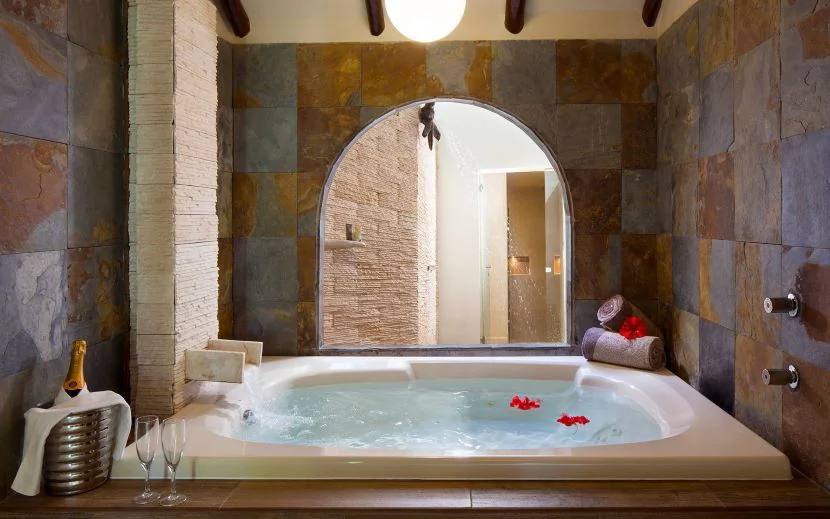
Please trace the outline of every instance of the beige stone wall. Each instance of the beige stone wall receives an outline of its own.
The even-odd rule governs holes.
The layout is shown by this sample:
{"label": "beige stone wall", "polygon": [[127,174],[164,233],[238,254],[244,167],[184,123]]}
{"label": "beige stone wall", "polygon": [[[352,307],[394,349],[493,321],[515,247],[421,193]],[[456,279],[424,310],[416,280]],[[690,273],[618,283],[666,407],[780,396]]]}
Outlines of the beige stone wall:
{"label": "beige stone wall", "polygon": [[217,89],[216,11],[210,0],[130,0],[128,9],[130,136],[130,210],[131,369],[134,406],[139,414],[171,415],[186,404],[184,365],[184,351],[203,347],[218,334],[217,308],[218,291],[217,244],[218,222],[216,213],[217,161],[216,117]]}
{"label": "beige stone wall", "polygon": [[[392,116],[373,127],[352,146],[336,171],[325,207],[326,240],[344,239],[346,223],[359,224],[362,228],[364,248],[330,251],[325,252],[323,292],[324,345],[419,344],[425,340],[434,343],[434,281],[430,284],[426,264],[434,264],[434,232],[426,225],[422,233],[433,235],[423,249],[419,249],[419,197],[434,200],[434,154],[425,152],[419,145],[417,107]],[[432,184],[419,179],[419,156],[426,172],[431,167]],[[424,316],[433,315],[431,324],[424,324]]]}
{"label": "beige stone wall", "polygon": [[417,263],[418,275],[418,316],[419,344],[435,344],[437,340],[437,243],[436,152],[430,149],[426,140],[420,137],[417,142],[418,178],[417,219],[418,259]]}

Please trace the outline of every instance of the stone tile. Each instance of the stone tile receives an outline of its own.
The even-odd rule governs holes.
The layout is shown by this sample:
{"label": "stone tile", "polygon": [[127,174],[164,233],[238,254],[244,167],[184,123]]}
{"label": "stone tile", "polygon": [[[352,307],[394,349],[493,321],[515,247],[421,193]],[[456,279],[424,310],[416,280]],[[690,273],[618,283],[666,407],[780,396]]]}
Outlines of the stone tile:
{"label": "stone tile", "polygon": [[221,38],[217,38],[217,101],[219,107],[233,107],[233,69],[232,65],[233,57],[233,45],[229,42]]}
{"label": "stone tile", "polygon": [[621,53],[622,57],[621,74],[621,102],[626,103],[656,103],[658,98],[656,67],[656,42],[652,40],[622,40]]}
{"label": "stone tile", "polygon": [[782,204],[782,243],[788,245],[830,248],[830,228],[827,224],[830,219],[830,206],[827,202],[830,197],[830,185],[827,174],[830,162],[830,129],[819,132],[795,136],[783,141],[781,146]]}
{"label": "stone tile", "polygon": [[702,86],[702,107],[700,125],[700,156],[705,157],[729,151],[734,141],[733,100],[733,88],[732,63],[727,63],[714,71],[703,79]]}
{"label": "stone tile", "polygon": [[362,49],[362,105],[367,106],[387,107],[398,105],[424,97],[426,93],[426,47],[421,44],[406,42],[397,43],[363,44]]}
{"label": "stone tile", "polygon": [[796,248],[785,247],[782,259],[782,294],[791,291],[797,295],[802,303],[802,310],[797,318],[781,317],[780,348],[824,370],[830,370],[830,249]]}
{"label": "stone tile", "polygon": [[67,0],[0,0],[0,11],[4,11],[24,19],[40,27],[65,38],[67,31]]}
{"label": "stone tile", "polygon": [[298,163],[300,171],[308,172],[313,171],[327,171],[331,165],[343,150],[347,142],[357,133],[361,126],[360,121],[359,109],[350,107],[340,108],[300,108],[298,115]]}
{"label": "stone tile", "polygon": [[556,44],[556,91],[558,104],[571,103],[575,104],[594,103],[621,103],[621,78],[622,52],[620,40],[558,40]]}
{"label": "stone tile", "polygon": [[[673,226],[673,212],[674,208],[673,193],[673,184],[674,180],[673,167],[671,166],[660,165],[656,172],[657,194],[655,201],[657,213],[658,232],[665,233],[672,232]],[[694,195],[696,198],[696,190]]]}
{"label": "stone tile", "polygon": [[736,304],[735,241],[701,239],[699,243],[700,279],[700,316],[707,320],[734,331],[736,320],[735,313]]}
{"label": "stone tile", "polygon": [[291,237],[297,235],[297,173],[255,173],[251,174],[235,173],[233,177],[233,236],[237,238],[248,237]]}
{"label": "stone tile", "polygon": [[652,169],[656,167],[657,155],[657,104],[624,104],[621,109],[622,141],[622,167],[626,169]]}
{"label": "stone tile", "polygon": [[597,316],[597,311],[605,300],[586,300],[578,299],[573,302],[573,308],[574,330],[574,344],[580,345],[585,332],[590,328],[600,326]]}
{"label": "stone tile", "polygon": [[233,245],[233,240],[228,238],[220,238],[218,241],[218,278],[219,290],[218,301],[220,305],[229,304],[233,302],[233,268],[234,264]]}
{"label": "stone tile", "polygon": [[779,142],[769,143],[747,147],[734,153],[735,209],[735,240],[776,244],[781,242],[781,159]]}
{"label": "stone tile", "polygon": [[780,70],[778,44],[777,39],[770,39],[739,58],[736,66],[734,82],[735,110],[734,118],[735,130],[735,144],[738,148],[779,139],[780,133]]}
{"label": "stone tile", "polygon": [[297,329],[298,355],[316,355],[318,351],[318,339],[317,304],[310,302],[300,302],[297,306]]}
{"label": "stone tile", "polygon": [[673,303],[677,308],[699,315],[700,301],[699,240],[694,237],[685,237],[673,236],[672,241],[672,297]]}
{"label": "stone tile", "polygon": [[111,340],[118,335],[126,332],[129,326],[128,304],[127,300],[126,261],[125,249],[121,246],[109,247],[76,248],[67,250],[68,286],[68,334],[73,339],[78,338],[86,340],[90,345]]}
{"label": "stone tile", "polygon": [[736,322],[737,332],[769,346],[779,347],[779,332],[781,328],[781,315],[767,315],[763,309],[763,302],[766,297],[779,297],[786,294],[782,292],[781,273],[781,247],[776,245],[736,242],[736,277],[737,289]]}
{"label": "stone tile", "polygon": [[732,414],[734,409],[735,383],[735,357],[736,339],[733,331],[717,325],[705,319],[699,319],[699,338],[700,392],[706,397],[726,412]]}
{"label": "stone tile", "polygon": [[[731,63],[734,58],[734,28],[735,0],[704,0],[699,2],[700,32],[700,70],[701,76],[707,76],[726,63]],[[741,0],[737,0],[739,4]]]}
{"label": "stone tile", "polygon": [[698,209],[699,177],[698,162],[694,162],[681,164],[672,168],[672,195],[673,203],[672,208],[673,234],[679,236],[697,236]]}
{"label": "stone tile", "polygon": [[580,170],[570,169],[565,172],[572,199],[573,223],[574,232],[578,234],[618,234],[621,229],[621,201],[622,187],[621,172],[617,170]]}
{"label": "stone tile", "polygon": [[830,31],[826,28],[830,22],[830,6],[781,33],[781,89],[782,117],[781,126],[782,138],[802,133],[820,130],[830,126],[830,47]]}
{"label": "stone tile", "polygon": [[787,0],[781,2],[781,32],[809,17],[813,14],[827,7],[830,7],[830,0]]}
{"label": "stone tile", "polygon": [[297,302],[249,302],[241,303],[237,301],[234,306],[234,337],[239,340],[251,340],[263,342],[263,355],[270,356],[296,356],[298,352],[297,321]]}
{"label": "stone tile", "polygon": [[659,209],[657,202],[658,196],[658,185],[657,172],[652,170],[639,170],[635,171],[622,171],[622,180],[621,224],[623,232],[645,234],[660,232]]}
{"label": "stone tile", "polygon": [[492,48],[490,42],[480,41],[440,41],[427,45],[426,51],[427,94],[432,96],[453,95],[475,98],[488,101],[492,99]]}
{"label": "stone tile", "polygon": [[517,105],[502,107],[508,112],[514,116],[536,133],[536,134],[551,151],[555,153],[556,147],[556,114],[557,106],[553,104],[547,105]]}
{"label": "stone tile", "polygon": [[671,304],[673,300],[672,265],[672,236],[669,234],[658,234],[656,240],[655,246],[656,264],[656,279],[658,300],[664,304]]}
{"label": "stone tile", "polygon": [[695,82],[684,89],[661,95],[661,101],[658,107],[658,126],[660,130],[658,136],[658,162],[666,164],[679,164],[693,161],[698,158],[700,146],[700,124],[701,104],[699,87]]}
{"label": "stone tile", "polygon": [[827,440],[827,432],[830,428],[830,415],[827,411],[830,407],[830,372],[785,354],[783,365],[795,364],[800,371],[801,384],[797,392],[784,391],[782,404],[783,414],[782,439],[782,451],[788,456],[792,463],[808,476],[826,488],[830,486],[830,444]]}
{"label": "stone tile", "polygon": [[756,47],[778,33],[780,26],[781,0],[740,0],[735,3],[735,55],[740,56]]}
{"label": "stone tile", "polygon": [[217,206],[218,228],[218,238],[231,238],[233,235],[233,208],[232,204],[233,196],[233,173],[219,172],[217,180]]}
{"label": "stone tile", "polygon": [[734,202],[734,165],[732,155],[728,153],[700,159],[699,163],[700,173],[698,196],[698,236],[705,238],[734,240],[735,213]]}
{"label": "stone tile", "polygon": [[0,379],[41,363],[60,357],[64,346],[66,321],[66,256],[64,251],[53,251],[22,254],[0,255],[0,300],[4,301],[0,321],[3,325],[0,329]]}
{"label": "stone tile", "polygon": [[298,174],[298,190],[297,194],[298,216],[298,236],[317,236],[319,228],[319,205],[321,202],[321,193],[325,180],[326,174],[321,172],[304,172]]}
{"label": "stone tile", "polygon": [[0,215],[4,223],[0,228],[0,254],[63,249],[67,242],[66,204],[67,180],[67,145],[0,133],[0,203]]}
{"label": "stone tile", "polygon": [[[234,259],[233,286],[234,302],[237,308],[234,315],[239,316],[240,305],[265,301],[282,301],[296,303],[298,293],[297,238],[234,238]],[[254,337],[237,336],[242,340],[260,340]]]}
{"label": "stone tile", "polygon": [[67,43],[69,62],[69,140],[72,145],[112,152],[122,152],[124,148],[124,101],[122,69],[119,65],[76,45]]}
{"label": "stone tile", "polygon": [[621,105],[580,104],[582,105],[559,105],[556,114],[556,145],[557,157],[565,168],[584,169],[620,169],[622,162],[622,126]]}
{"label": "stone tile", "polygon": [[657,41],[658,82],[662,95],[681,90],[698,80],[700,60],[699,37],[699,3],[688,9]]}
{"label": "stone tile", "polygon": [[234,306],[231,302],[227,304],[220,304],[218,308],[218,337],[221,339],[234,339],[234,332],[233,328],[234,318],[233,314],[234,310]]}
{"label": "stone tile", "polygon": [[258,108],[293,107],[297,106],[297,49],[295,44],[278,43],[278,44],[234,45],[232,61],[233,73],[233,107],[238,108]]}
{"label": "stone tile", "polygon": [[102,391],[107,390],[116,392],[125,395],[124,386],[128,376],[128,367],[125,362],[129,355],[127,342],[127,334],[122,334],[110,340],[97,344],[88,346],[85,361],[85,380],[90,391]]}
{"label": "stone tile", "polygon": [[575,248],[574,255],[574,298],[579,299],[605,299],[621,291],[621,243],[620,236],[594,235],[576,235],[574,239]]}
{"label": "stone tile", "polygon": [[68,244],[69,248],[100,246],[126,243],[126,214],[127,198],[123,155],[84,148],[69,146],[68,221]]}
{"label": "stone tile", "polygon": [[14,17],[0,13],[0,61],[3,65],[0,77],[0,131],[65,143],[68,139],[67,79],[67,46],[64,39],[43,29],[32,26]]}
{"label": "stone tile", "polygon": [[217,164],[219,172],[232,172],[234,168],[233,157],[233,118],[234,110],[229,106],[219,106],[217,110]]}
{"label": "stone tile", "polygon": [[124,31],[124,19],[125,13],[122,13],[122,2],[109,0],[67,0],[67,27],[68,39],[72,42],[100,55],[117,62],[123,62],[126,56],[126,39]]}
{"label": "stone tile", "polygon": [[316,237],[299,237],[298,240],[298,301],[303,302],[313,302],[317,300],[317,292],[318,262],[317,241]]}
{"label": "stone tile", "polygon": [[380,118],[389,112],[396,112],[388,107],[360,107],[360,124],[362,128],[372,122],[378,122]]}
{"label": "stone tile", "polygon": [[553,104],[556,99],[556,42],[552,40],[524,40],[520,41],[496,41],[492,43],[493,62],[492,66],[493,76],[493,101],[498,105]]}
{"label": "stone tile", "polygon": [[738,420],[777,448],[781,448],[782,408],[782,386],[767,386],[762,383],[760,373],[766,368],[777,368],[783,366],[782,352],[769,347],[742,335],[737,335],[735,357],[735,416]]}
{"label": "stone tile", "polygon": [[297,98],[299,107],[359,106],[361,102],[360,90],[361,78],[361,46],[357,43],[325,43],[321,44],[301,44],[297,46]]}
{"label": "stone tile", "polygon": [[700,389],[700,363],[699,316],[673,307],[671,322],[672,333],[671,340],[668,350],[668,366],[674,373],[696,389]]}
{"label": "stone tile", "polygon": [[255,108],[253,109],[235,109],[233,113],[233,126],[234,130],[233,149],[234,172],[291,172],[297,170],[297,112],[295,108]]}
{"label": "stone tile", "polygon": [[658,286],[655,280],[654,274],[657,269],[657,236],[653,234],[645,234],[641,235],[622,235],[622,295],[630,299],[656,299],[658,295]]}

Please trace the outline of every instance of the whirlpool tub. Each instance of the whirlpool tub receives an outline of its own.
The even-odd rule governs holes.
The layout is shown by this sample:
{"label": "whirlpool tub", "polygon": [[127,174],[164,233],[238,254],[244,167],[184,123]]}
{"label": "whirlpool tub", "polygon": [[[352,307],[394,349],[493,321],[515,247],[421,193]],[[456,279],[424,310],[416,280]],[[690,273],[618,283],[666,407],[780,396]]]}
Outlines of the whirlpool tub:
{"label": "whirlpool tub", "polygon": [[[303,357],[265,359],[261,366],[247,373],[244,385],[217,384],[176,415],[188,420],[188,438],[178,476],[187,478],[277,479],[790,479],[791,473],[787,457],[666,370],[648,372],[585,361],[582,357],[497,358]],[[131,447],[113,467],[113,478],[144,477]],[[162,476],[162,463],[154,463],[153,477]]]}

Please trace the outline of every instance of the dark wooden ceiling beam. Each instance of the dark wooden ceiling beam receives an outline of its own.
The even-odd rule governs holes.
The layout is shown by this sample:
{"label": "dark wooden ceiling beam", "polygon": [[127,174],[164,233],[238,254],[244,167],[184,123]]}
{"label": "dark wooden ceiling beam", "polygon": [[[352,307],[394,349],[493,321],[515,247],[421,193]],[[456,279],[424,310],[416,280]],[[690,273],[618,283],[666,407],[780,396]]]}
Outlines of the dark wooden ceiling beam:
{"label": "dark wooden ceiling beam", "polygon": [[370,27],[370,31],[373,36],[377,36],[381,35],[385,28],[385,24],[383,8],[383,0],[366,0],[366,8]]}
{"label": "dark wooden ceiling beam", "polygon": [[505,21],[505,26],[510,33],[515,34],[519,34],[522,30],[524,26],[524,23],[526,0],[506,0]]}
{"label": "dark wooden ceiling beam", "polygon": [[662,0],[645,0],[642,15],[644,23],[648,27],[653,27],[655,24],[662,4]]}
{"label": "dark wooden ceiling beam", "polygon": [[241,38],[247,35],[250,31],[250,21],[244,7],[241,2],[241,0],[219,0],[225,15],[235,35]]}

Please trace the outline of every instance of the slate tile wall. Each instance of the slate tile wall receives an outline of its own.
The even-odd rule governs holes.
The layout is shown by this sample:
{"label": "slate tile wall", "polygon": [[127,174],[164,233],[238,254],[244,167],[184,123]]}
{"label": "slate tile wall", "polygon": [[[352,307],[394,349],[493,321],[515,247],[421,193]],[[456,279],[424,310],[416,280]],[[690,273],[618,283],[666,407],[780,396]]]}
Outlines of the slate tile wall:
{"label": "slate tile wall", "polygon": [[[830,415],[827,411],[830,379],[830,208],[830,111],[830,2],[810,0],[700,0],[657,41],[658,71],[659,168],[658,197],[672,196],[672,221],[658,242],[671,242],[671,257],[661,255],[659,261],[671,264],[672,293],[660,292],[660,320],[671,333],[670,357],[672,368],[698,390],[784,452],[798,468],[830,488],[830,437],[818,431],[830,431]],[[760,371],[767,367],[782,367],[790,361],[799,366],[806,387],[795,393],[761,384]],[[798,319],[763,313],[763,298],[783,296],[792,289],[804,303],[804,311]]]}
{"label": "slate tile wall", "polygon": [[398,105],[430,96],[461,96],[487,101],[517,116],[537,132],[562,161],[575,205],[575,333],[579,338],[586,327],[596,323],[595,311],[602,299],[621,291],[657,317],[657,285],[642,275],[657,266],[658,235],[663,225],[653,198],[657,193],[657,89],[655,41],[539,41],[464,42],[364,44],[343,43],[317,44],[242,45],[233,47],[233,249],[232,258],[233,280],[233,333],[236,338],[265,340],[265,354],[314,354],[318,351],[317,323],[318,283],[317,279],[318,219],[321,190],[331,165],[349,138],[374,117]]}
{"label": "slate tile wall", "polygon": [[91,389],[125,391],[125,352],[128,328],[126,206],[127,171],[125,157],[126,102],[123,88],[125,47],[123,5],[113,0],[2,0],[0,8],[0,217],[0,393],[0,499],[6,495],[20,458],[24,411],[33,406],[51,400],[65,377],[72,338],[87,339],[86,381]]}

